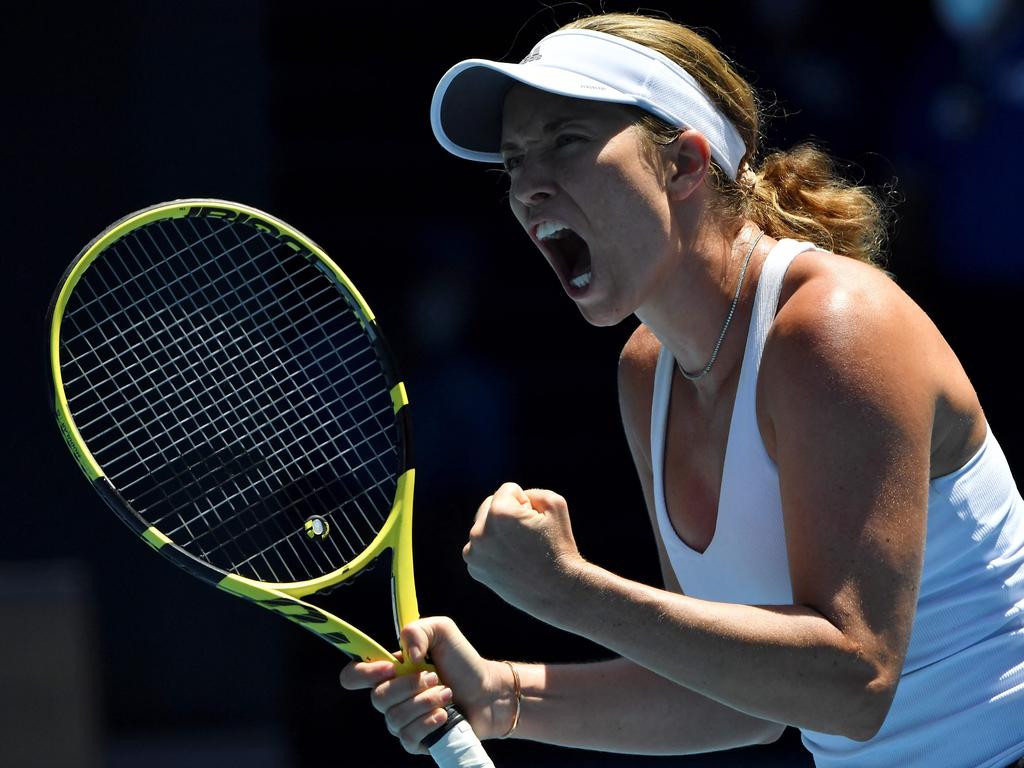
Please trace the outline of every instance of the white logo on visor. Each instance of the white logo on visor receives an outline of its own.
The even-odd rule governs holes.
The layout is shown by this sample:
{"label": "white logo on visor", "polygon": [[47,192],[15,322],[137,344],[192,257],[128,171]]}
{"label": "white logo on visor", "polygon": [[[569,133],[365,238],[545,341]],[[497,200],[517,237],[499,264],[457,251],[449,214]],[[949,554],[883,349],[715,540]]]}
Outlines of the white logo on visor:
{"label": "white logo on visor", "polygon": [[532,50],[530,54],[523,59],[519,64],[527,64],[534,61],[540,60],[542,57],[539,44]]}

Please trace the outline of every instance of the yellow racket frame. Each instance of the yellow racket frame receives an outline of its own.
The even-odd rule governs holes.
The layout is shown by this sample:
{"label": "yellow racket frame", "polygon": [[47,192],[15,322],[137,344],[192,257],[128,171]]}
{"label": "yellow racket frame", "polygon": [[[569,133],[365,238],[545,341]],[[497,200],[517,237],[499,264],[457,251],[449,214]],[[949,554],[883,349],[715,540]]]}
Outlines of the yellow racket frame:
{"label": "yellow racket frame", "polygon": [[[392,586],[395,624],[400,627],[419,618],[414,582],[412,550],[412,509],[415,469],[407,468],[398,479],[394,504],[378,535],[362,553],[338,570],[311,580],[286,583],[267,583],[224,572],[197,559],[156,528],[146,526],[123,498],[115,491],[81,437],[66,401],[60,365],[60,324],[68,300],[81,276],[105,249],[130,232],[154,220],[186,217],[198,207],[210,209],[203,215],[223,218],[242,217],[246,223],[281,237],[292,249],[309,253],[323,264],[355,299],[363,315],[361,322],[375,324],[374,314],[352,282],[318,245],[284,222],[260,210],[231,201],[198,198],[172,201],[139,211],[121,219],[88,244],[66,274],[52,305],[49,346],[50,367],[54,386],[54,411],[58,426],[78,465],[117,513],[146,543],[192,574],[232,594],[248,600],[293,621],[349,655],[366,660],[387,660],[397,665],[399,673],[430,667],[401,660],[355,626],[302,599],[352,578],[388,549],[392,550]],[[404,382],[396,383],[390,393],[396,415],[409,404]]]}

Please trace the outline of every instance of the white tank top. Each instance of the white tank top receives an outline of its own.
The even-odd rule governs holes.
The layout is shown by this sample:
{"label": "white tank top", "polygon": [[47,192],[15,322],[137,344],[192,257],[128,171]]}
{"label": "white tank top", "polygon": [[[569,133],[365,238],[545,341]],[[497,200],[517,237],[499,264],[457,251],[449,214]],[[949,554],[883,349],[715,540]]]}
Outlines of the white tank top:
{"label": "white tank top", "polygon": [[[989,428],[985,443],[963,468],[930,482],[925,556],[915,621],[896,697],[881,731],[867,743],[805,730],[802,739],[819,768],[954,768],[996,768],[1024,755],[1024,505],[1002,451]],[[651,444],[654,494],[658,527],[672,568],[685,594],[703,599],[746,604],[792,604],[777,469],[762,442],[755,414],[756,385],[763,347],[777,309],[783,278],[793,258],[814,245],[781,239],[766,258],[756,291],[727,442],[716,526],[710,545],[700,554],[681,540],[670,522],[665,503],[663,475],[666,422],[675,361],[663,346],[656,369],[652,409]]]}

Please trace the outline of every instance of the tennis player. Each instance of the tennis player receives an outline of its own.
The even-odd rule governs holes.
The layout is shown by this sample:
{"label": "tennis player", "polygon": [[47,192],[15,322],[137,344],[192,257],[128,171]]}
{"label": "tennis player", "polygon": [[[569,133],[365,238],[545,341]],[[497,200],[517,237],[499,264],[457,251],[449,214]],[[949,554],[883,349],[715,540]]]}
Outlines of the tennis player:
{"label": "tennis player", "polygon": [[441,706],[453,696],[482,738],[510,736],[598,750],[655,754],[694,753],[773,741],[788,724],[798,728],[818,767],[1011,766],[1024,755],[1024,503],[968,377],[930,318],[877,266],[884,240],[884,208],[872,194],[835,176],[829,157],[809,145],[759,158],[759,116],[754,92],[711,44],[682,25],[636,15],[605,15],[579,20],[548,36],[519,65],[469,59],[450,70],[436,87],[432,124],[439,142],[456,156],[506,166],[512,211],[588,322],[604,327],[634,315],[642,322],[621,353],[620,409],[660,552],[664,590],[627,580],[581,558],[574,543],[567,500],[552,492],[504,484],[480,506],[463,552],[470,574],[510,604],[616,652],[618,659],[585,665],[514,664],[481,658],[450,619],[427,618],[403,630],[411,655],[430,654],[442,674],[395,678],[387,663],[354,663],[341,672],[343,686],[366,689],[408,751],[445,719]]}

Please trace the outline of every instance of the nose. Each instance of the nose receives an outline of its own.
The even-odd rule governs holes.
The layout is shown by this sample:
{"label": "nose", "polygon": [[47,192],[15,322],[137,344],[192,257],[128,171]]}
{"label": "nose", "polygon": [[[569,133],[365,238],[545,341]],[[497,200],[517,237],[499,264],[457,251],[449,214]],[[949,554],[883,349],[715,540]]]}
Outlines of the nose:
{"label": "nose", "polygon": [[512,177],[510,187],[510,195],[524,206],[531,207],[548,199],[555,194],[556,188],[544,163],[536,159],[532,161],[523,158]]}

